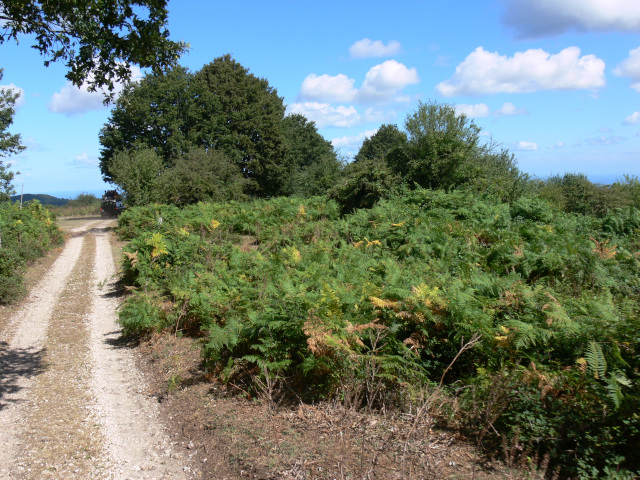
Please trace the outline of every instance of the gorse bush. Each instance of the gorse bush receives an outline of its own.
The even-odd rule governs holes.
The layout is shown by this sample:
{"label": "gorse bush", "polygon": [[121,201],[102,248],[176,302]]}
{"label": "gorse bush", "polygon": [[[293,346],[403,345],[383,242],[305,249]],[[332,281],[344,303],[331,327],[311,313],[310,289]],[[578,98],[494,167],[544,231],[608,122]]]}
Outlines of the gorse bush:
{"label": "gorse bush", "polygon": [[[519,438],[560,466],[564,477],[593,478],[615,469],[640,470],[633,447],[640,441],[639,399],[640,333],[640,246],[637,239],[637,210],[615,210],[602,218],[564,213],[535,198],[520,198],[508,205],[458,190],[449,192],[415,189],[397,197],[379,201],[375,207],[341,216],[340,205],[321,196],[302,201],[288,198],[241,203],[199,204],[182,209],[160,205],[133,209],[120,216],[120,233],[131,240],[124,258],[124,279],[136,290],[120,311],[120,320],[128,333],[167,328],[186,331],[202,338],[204,362],[225,381],[245,382],[245,389],[282,385],[306,400],[337,397],[359,408],[401,407],[427,385],[444,384],[465,408],[465,425],[488,445],[493,441]],[[460,346],[475,335],[482,338],[472,349],[458,356]]]}
{"label": "gorse bush", "polygon": [[21,209],[18,205],[7,202],[0,204],[0,303],[7,303],[15,300],[25,293],[22,280],[25,267],[31,262],[44,255],[49,249],[62,243],[62,235],[54,221],[50,211],[43,207],[39,202],[34,200],[28,203]]}

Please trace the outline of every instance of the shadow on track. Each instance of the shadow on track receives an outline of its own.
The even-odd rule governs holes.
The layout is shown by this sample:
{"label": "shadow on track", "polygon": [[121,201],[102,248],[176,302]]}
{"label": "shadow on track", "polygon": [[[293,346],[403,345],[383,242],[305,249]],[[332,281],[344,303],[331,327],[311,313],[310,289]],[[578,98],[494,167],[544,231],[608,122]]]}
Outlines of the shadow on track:
{"label": "shadow on track", "polygon": [[28,379],[42,373],[46,367],[43,362],[43,358],[45,353],[45,349],[36,350],[30,349],[10,349],[6,342],[0,342],[0,412],[11,403],[18,401],[9,397],[24,388],[20,386],[21,380]]}

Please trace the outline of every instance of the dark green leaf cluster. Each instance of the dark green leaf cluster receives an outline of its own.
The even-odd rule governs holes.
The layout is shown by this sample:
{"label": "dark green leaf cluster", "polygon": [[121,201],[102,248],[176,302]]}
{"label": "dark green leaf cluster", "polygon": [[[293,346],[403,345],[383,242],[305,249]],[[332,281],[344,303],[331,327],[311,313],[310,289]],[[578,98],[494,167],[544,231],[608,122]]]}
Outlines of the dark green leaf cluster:
{"label": "dark green leaf cluster", "polygon": [[[265,79],[257,77],[227,54],[214,60],[194,74],[179,66],[168,72],[148,75],[139,82],[128,86],[118,99],[109,120],[100,133],[100,141],[102,146],[100,167],[104,178],[121,186],[129,194],[124,185],[131,176],[123,162],[135,164],[136,151],[152,149],[160,161],[158,175],[184,161],[188,152],[196,148],[225,155],[245,180],[239,183],[244,194],[256,197],[296,194],[306,196],[323,193],[335,183],[340,173],[340,165],[332,146],[318,134],[314,123],[299,115],[286,116],[283,101]],[[186,186],[192,188],[184,183],[170,186],[177,191]],[[189,201],[207,200],[207,196],[193,197]]]}
{"label": "dark green leaf cluster", "polygon": [[62,234],[53,220],[51,213],[36,200],[26,204],[21,210],[17,204],[12,204],[8,202],[0,203],[0,303],[7,303],[17,299],[25,293],[22,281],[22,277],[25,267],[31,262],[44,255],[49,249],[62,243]]}
{"label": "dark green leaf cluster", "polygon": [[565,211],[569,212],[602,217],[614,209],[631,206],[640,209],[640,186],[637,177],[625,176],[625,178],[611,185],[601,185],[592,183],[584,174],[577,174],[569,173],[562,176],[558,175],[551,176],[545,180],[537,180],[532,182],[531,191],[536,193],[541,197]]}
{"label": "dark green leaf cluster", "polygon": [[514,156],[504,149],[498,149],[493,143],[485,144],[480,141],[481,129],[464,115],[458,115],[453,106],[430,101],[419,105],[416,111],[408,115],[405,121],[405,132],[399,130],[396,125],[383,125],[372,137],[365,140],[353,163],[345,170],[344,179],[331,190],[330,194],[342,207],[343,213],[348,213],[357,208],[369,208],[379,200],[391,197],[398,192],[417,187],[450,190],[464,188],[472,192],[480,192],[504,201],[512,201],[520,197],[528,187],[528,176],[518,170]]}
{"label": "dark green leaf cluster", "polygon": [[230,160],[225,154],[217,150],[206,150],[202,148],[193,148],[179,155],[173,162],[172,167],[164,167],[161,159],[153,149],[148,148],[117,153],[113,159],[112,164],[115,173],[112,180],[126,193],[126,201],[129,206],[144,205],[156,202],[178,205],[187,205],[205,201],[225,201],[246,199],[243,188],[247,182],[237,165]]}
{"label": "dark green leaf cluster", "polygon": [[[203,355],[210,368],[224,379],[240,382],[255,375],[284,382],[304,398],[340,396],[373,408],[400,403],[423,385],[443,383],[458,390],[468,427],[483,436],[488,446],[495,430],[508,439],[517,435],[563,467],[566,476],[585,475],[589,467],[601,473],[612,467],[612,459],[629,471],[640,468],[629,446],[639,435],[640,375],[640,249],[637,210],[614,211],[602,218],[564,213],[550,207],[544,200],[523,197],[510,205],[458,190],[449,193],[418,188],[343,217],[337,204],[322,197],[302,201],[291,198],[195,205],[184,209],[162,205],[133,209],[120,216],[120,232],[131,240],[124,263],[125,281],[137,290],[119,318],[130,332],[169,327],[204,337]],[[477,333],[482,341],[451,364],[463,342]]]}
{"label": "dark green leaf cluster", "polygon": [[0,5],[0,20],[2,24],[0,43],[13,39],[17,42],[23,34],[33,35],[35,40],[33,47],[45,57],[45,66],[57,61],[64,61],[68,68],[67,79],[79,87],[86,81],[91,91],[105,86],[112,92],[116,83],[130,80],[132,63],[160,71],[174,65],[187,47],[184,43],[171,41],[166,26],[168,13],[165,0],[135,0],[99,1],[94,0],[46,1],[1,0]]}

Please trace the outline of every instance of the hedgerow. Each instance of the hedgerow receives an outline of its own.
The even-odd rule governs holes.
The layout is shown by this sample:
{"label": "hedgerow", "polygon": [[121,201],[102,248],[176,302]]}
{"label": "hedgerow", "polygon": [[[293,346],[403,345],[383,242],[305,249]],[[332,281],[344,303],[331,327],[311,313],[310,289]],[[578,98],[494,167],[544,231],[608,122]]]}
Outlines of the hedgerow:
{"label": "hedgerow", "polygon": [[24,269],[29,263],[42,256],[51,248],[62,243],[62,235],[54,221],[50,211],[43,207],[39,202],[34,200],[28,203],[21,209],[18,205],[8,202],[0,203],[0,303],[6,303],[16,300],[25,293],[23,282]]}
{"label": "hedgerow", "polygon": [[[640,391],[638,386],[640,362],[640,255],[638,210],[614,210],[601,218],[558,211],[537,198],[522,198],[509,205],[459,191],[447,192],[417,189],[341,218],[339,205],[323,197],[301,200],[282,198],[244,203],[199,204],[181,209],[160,204],[132,209],[120,216],[120,234],[131,240],[126,250],[122,275],[135,292],[119,312],[125,331],[141,333],[166,327],[202,337],[204,362],[225,381],[245,382],[244,388],[295,393],[304,400],[338,397],[360,408],[400,407],[427,386],[443,385],[465,409],[463,424],[486,444],[518,438],[542,454],[548,454],[566,477],[590,478],[640,470],[636,449],[640,442]],[[474,348],[458,356],[462,343],[480,337]]]}

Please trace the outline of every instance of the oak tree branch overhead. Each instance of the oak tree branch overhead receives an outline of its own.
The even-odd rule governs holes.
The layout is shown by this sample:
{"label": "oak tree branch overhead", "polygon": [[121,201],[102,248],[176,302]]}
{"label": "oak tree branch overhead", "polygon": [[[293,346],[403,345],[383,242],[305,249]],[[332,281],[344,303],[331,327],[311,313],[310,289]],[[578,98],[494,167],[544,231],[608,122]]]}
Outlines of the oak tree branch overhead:
{"label": "oak tree branch overhead", "polygon": [[68,0],[51,2],[47,1],[1,0],[0,5],[0,43],[13,40],[19,43],[24,35],[28,35],[33,47],[45,57],[45,67],[52,62],[64,62],[68,70],[66,78],[78,87],[86,82],[90,91],[101,89],[108,91],[107,100],[112,100],[114,85],[119,82],[125,82],[131,78],[131,65],[151,68],[155,71],[161,71],[175,64],[180,56],[187,48],[186,43],[170,41],[167,25],[167,0]]}

